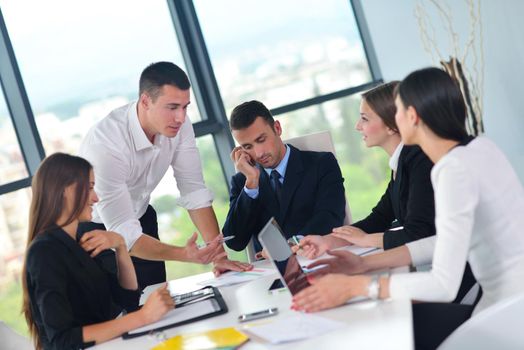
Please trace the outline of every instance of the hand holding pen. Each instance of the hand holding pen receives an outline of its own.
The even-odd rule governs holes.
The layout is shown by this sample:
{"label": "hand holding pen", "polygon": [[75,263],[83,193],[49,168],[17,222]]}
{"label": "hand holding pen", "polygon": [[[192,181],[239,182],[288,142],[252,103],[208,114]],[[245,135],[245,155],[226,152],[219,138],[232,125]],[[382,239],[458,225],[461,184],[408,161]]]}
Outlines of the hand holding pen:
{"label": "hand holding pen", "polygon": [[[214,240],[206,242],[197,244],[197,248],[200,249],[202,249],[209,246],[210,245],[215,243],[215,240]],[[218,239],[217,243],[221,244],[235,238],[235,235],[230,235],[232,236],[221,237],[223,238]]]}

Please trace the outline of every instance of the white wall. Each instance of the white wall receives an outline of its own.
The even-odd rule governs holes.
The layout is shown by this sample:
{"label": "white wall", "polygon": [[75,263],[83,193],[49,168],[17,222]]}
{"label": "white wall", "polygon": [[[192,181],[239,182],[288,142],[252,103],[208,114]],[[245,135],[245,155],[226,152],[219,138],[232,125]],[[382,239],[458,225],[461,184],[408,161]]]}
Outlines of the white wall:
{"label": "white wall", "polygon": [[[484,43],[484,120],[486,135],[495,141],[508,156],[519,176],[522,183],[524,183],[524,24],[522,18],[524,11],[524,0],[481,0]],[[416,0],[361,0],[365,16],[382,73],[385,81],[402,78],[413,70],[432,65],[432,59],[424,50],[420,37],[418,25],[414,13]],[[456,30],[461,38],[467,38],[468,32],[469,17],[463,1],[445,0],[451,6]],[[448,38],[445,33],[437,30],[437,41],[444,51]],[[433,8],[429,1],[423,1],[427,9]],[[441,22],[433,18],[433,23],[437,26],[441,26]]]}

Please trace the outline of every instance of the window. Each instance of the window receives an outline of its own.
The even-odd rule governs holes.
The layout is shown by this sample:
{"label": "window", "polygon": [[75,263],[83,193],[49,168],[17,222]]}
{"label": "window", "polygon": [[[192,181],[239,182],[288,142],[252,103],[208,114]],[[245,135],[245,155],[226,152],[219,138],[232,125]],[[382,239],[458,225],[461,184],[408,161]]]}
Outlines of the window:
{"label": "window", "polygon": [[359,117],[360,96],[357,95],[331,101],[321,104],[276,116],[282,126],[283,131],[282,138],[284,139],[330,129],[335,144],[336,154],[344,179],[344,186],[354,222],[364,218],[369,214],[386,188],[389,178],[388,156],[385,152],[377,147],[370,149],[366,148],[361,139],[361,135],[355,130],[355,125]]}
{"label": "window", "polygon": [[0,185],[23,179],[28,177],[28,173],[17,138],[5,101],[4,96],[0,89]]}
{"label": "window", "polygon": [[11,192],[0,196],[0,310],[1,320],[5,322],[21,334],[27,334],[27,327],[20,313],[22,300],[21,282],[20,281],[26,243],[28,224],[28,215],[31,196],[30,188],[26,188]]}
{"label": "window", "polygon": [[195,5],[227,112],[239,103],[254,99],[260,100],[270,108],[279,107],[310,98],[371,82],[371,75],[357,25],[349,1],[345,0],[329,0],[320,2],[312,0],[290,0],[286,1],[272,0],[263,1],[249,0],[196,0]]}
{"label": "window", "polygon": [[[145,3],[120,0],[77,2],[58,0],[31,3],[29,11],[26,3],[14,0],[0,0],[1,11],[8,33],[1,27],[0,40],[9,35],[36,124],[46,154],[61,151],[76,153],[87,129],[113,109],[137,98],[138,77],[142,69],[153,61],[173,61],[187,71],[176,34],[181,38],[184,57],[191,57],[190,71],[198,76],[190,76],[199,95],[200,112],[194,93],[188,114],[195,126],[201,155],[206,183],[215,194],[214,208],[221,227],[229,206],[227,186],[221,167],[232,173],[228,155],[230,144],[226,118],[222,111],[222,101],[228,114],[234,106],[246,100],[259,99],[272,109],[283,125],[285,138],[325,129],[332,130],[354,220],[367,214],[382,192],[387,180],[386,156],[379,151],[365,149],[353,127],[358,115],[358,98],[349,95],[370,86],[378,79],[374,64],[368,64],[369,48],[364,49],[350,0],[328,0],[321,2],[311,0],[265,1],[246,0],[196,1],[155,0]],[[26,236],[30,189],[24,188],[0,196],[0,318],[22,333],[27,334],[26,326],[19,313],[21,294],[19,281]],[[4,100],[0,97],[0,185],[22,179],[28,180],[42,154],[39,142],[36,156],[24,145],[26,165]],[[168,173],[151,197],[159,215],[159,230],[163,241],[182,246],[194,228],[186,211],[174,205],[178,195],[172,174]],[[169,262],[167,267],[169,279],[211,270],[209,266]],[[247,260],[244,252],[230,252],[231,259]],[[11,92],[16,82],[3,87]],[[220,96],[216,92],[213,77],[217,80]],[[215,76],[207,74],[210,62]],[[199,26],[204,34],[202,39],[197,30]]]}
{"label": "window", "polygon": [[[196,229],[190,220],[188,212],[183,208],[176,206],[176,200],[179,196],[175,180],[171,171],[168,171],[159,185],[152,194],[152,205],[157,210],[160,237],[162,241],[184,247],[188,238]],[[229,196],[222,172],[221,166],[213,142],[212,135],[197,138],[197,146],[200,152],[205,183],[214,194],[213,206],[219,222],[219,228],[223,226],[229,207]],[[168,280],[204,272],[211,271],[212,267],[203,265],[171,261],[166,263]],[[248,261],[245,252],[237,252],[227,249],[229,256],[233,259]]]}
{"label": "window", "polygon": [[[34,113],[37,126],[47,155],[60,150],[75,154],[85,134],[96,121],[106,116],[111,110],[137,98],[138,92],[138,78],[143,68],[155,61],[173,61],[185,69],[166,1],[149,1],[145,7],[141,2],[95,0],[86,2],[73,2],[65,0],[57,0],[32,3],[30,12],[24,2],[3,0],[2,9],[11,40]],[[193,122],[201,120],[196,106],[191,116]]]}
{"label": "window", "polygon": [[[27,4],[12,0],[0,0],[1,9],[35,118],[36,125],[47,155],[59,151],[75,154],[85,134],[96,121],[106,116],[111,110],[137,98],[138,92],[138,78],[143,68],[155,61],[173,61],[185,69],[166,1],[152,0],[145,6],[138,2],[97,0],[77,3],[61,0],[31,3],[31,10],[27,9]],[[27,188],[0,196],[0,318],[23,334],[27,334],[27,328],[19,312],[21,304],[20,274],[25,247],[30,190]],[[2,96],[0,100],[0,185],[29,176]],[[196,122],[202,119],[196,103],[192,103],[188,113],[192,121]]]}

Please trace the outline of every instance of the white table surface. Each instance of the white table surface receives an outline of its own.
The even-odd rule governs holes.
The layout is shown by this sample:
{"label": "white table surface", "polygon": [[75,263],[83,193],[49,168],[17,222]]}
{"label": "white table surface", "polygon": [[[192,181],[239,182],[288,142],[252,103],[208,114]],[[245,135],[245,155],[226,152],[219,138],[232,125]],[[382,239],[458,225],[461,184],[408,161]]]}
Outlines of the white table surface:
{"label": "white table surface", "polygon": [[[316,313],[317,315],[345,323],[347,327],[321,336],[300,341],[276,345],[272,345],[253,338],[242,346],[242,350],[257,349],[390,349],[404,350],[413,349],[413,334],[412,325],[411,302],[407,300],[363,301]],[[253,312],[272,307],[278,307],[279,312],[278,316],[246,323],[247,325],[270,322],[280,317],[286,317],[295,312],[290,309],[291,301],[291,294],[286,290],[276,293],[269,293],[268,288],[277,276],[276,270],[275,275],[242,284],[220,288],[221,293],[229,309],[228,313],[186,325],[165,330],[164,335],[168,338],[178,335],[226,327],[237,327],[240,331],[246,325],[238,323],[237,318],[240,314]],[[120,338],[98,345],[92,349],[98,349],[117,350],[150,349],[160,341],[149,335],[136,338],[127,340]],[[212,278],[211,272],[170,281],[170,287],[171,292],[185,292],[202,287],[196,283]],[[151,286],[145,289],[141,304],[155,287]],[[255,263],[257,267],[272,267],[268,261]]]}

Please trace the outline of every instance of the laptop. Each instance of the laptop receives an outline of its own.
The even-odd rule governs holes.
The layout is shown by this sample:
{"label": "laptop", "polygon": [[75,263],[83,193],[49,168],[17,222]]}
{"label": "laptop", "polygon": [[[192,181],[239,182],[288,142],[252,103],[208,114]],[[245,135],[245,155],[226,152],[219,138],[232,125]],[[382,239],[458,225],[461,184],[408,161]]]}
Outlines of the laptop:
{"label": "laptop", "polygon": [[[301,266],[297,258],[297,255],[292,252],[283,233],[275,219],[271,218],[260,232],[258,238],[264,248],[268,254],[272,263],[276,268],[280,275],[280,281],[286,286],[293,296],[310,285],[307,279],[307,275],[315,271],[321,270],[328,265],[323,265],[310,269]],[[368,300],[367,296],[357,296],[348,300],[346,304]]]}
{"label": "laptop", "polygon": [[307,281],[306,271],[300,265],[296,255],[291,250],[283,233],[275,219],[271,218],[260,232],[258,238],[262,246],[267,252],[272,263],[279,272],[281,282],[288,288],[293,296],[311,284]]}

